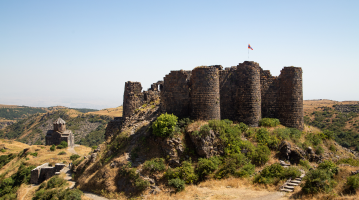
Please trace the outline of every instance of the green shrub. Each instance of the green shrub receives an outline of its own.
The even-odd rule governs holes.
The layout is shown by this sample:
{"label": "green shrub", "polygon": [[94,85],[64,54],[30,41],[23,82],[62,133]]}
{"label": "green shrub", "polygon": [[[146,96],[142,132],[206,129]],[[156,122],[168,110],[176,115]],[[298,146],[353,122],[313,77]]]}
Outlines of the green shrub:
{"label": "green shrub", "polygon": [[7,151],[5,149],[1,149],[0,151],[4,153],[5,152]]}
{"label": "green shrub", "polygon": [[193,130],[192,135],[201,137],[201,136],[205,135],[204,136],[210,135],[209,134],[211,130],[211,129],[208,124],[206,124],[200,127],[200,131],[194,131]]}
{"label": "green shrub", "polygon": [[199,158],[197,165],[197,172],[198,176],[202,179],[206,176],[218,169],[220,163],[221,165],[221,160],[216,156],[213,157],[209,158]]}
{"label": "green shrub", "polygon": [[74,154],[70,156],[70,160],[74,161],[79,158],[82,157],[77,154]]}
{"label": "green shrub", "polygon": [[273,131],[273,132],[277,137],[278,139],[283,140],[283,139],[288,140],[290,139],[290,136],[291,132],[289,128],[278,128]]}
{"label": "green shrub", "polygon": [[250,162],[249,161],[247,157],[246,157],[241,153],[236,153],[230,155],[224,159],[224,163],[216,173],[215,177],[219,179],[227,177],[230,175],[235,175],[237,170],[237,169],[246,164]]}
{"label": "green shrub", "polygon": [[284,169],[284,170],[281,175],[281,179],[286,179],[291,178],[293,179],[300,176],[301,174],[300,170],[298,168],[290,166],[291,167],[285,168]]}
{"label": "green shrub", "polygon": [[268,147],[264,145],[258,145],[254,152],[250,152],[247,154],[250,159],[251,159],[252,163],[258,166],[264,165],[269,159],[271,153]]}
{"label": "green shrub", "polygon": [[247,164],[246,164],[241,168],[237,171],[236,171],[235,175],[239,177],[248,177],[254,173],[255,171],[255,165],[254,165],[250,163],[249,163]]}
{"label": "green shrub", "polygon": [[164,171],[165,169],[165,165],[164,161],[166,161],[162,158],[154,158],[150,160],[145,162],[143,166],[144,169],[147,170],[154,172],[157,171]]}
{"label": "green shrub", "polygon": [[316,146],[320,144],[321,142],[322,144],[322,139],[320,135],[318,134],[311,133],[307,135],[306,138],[306,139],[314,145]]}
{"label": "green shrub", "polygon": [[259,121],[259,125],[261,126],[272,127],[278,126],[280,123],[279,119],[271,118],[263,118]]}
{"label": "green shrub", "polygon": [[302,188],[303,192],[309,194],[313,194],[321,192],[325,192],[327,193],[331,191],[336,184],[336,183],[332,178],[332,173],[331,173],[327,170],[320,169],[316,169],[316,170],[309,171],[304,178],[305,183],[303,187]]}
{"label": "green shrub", "polygon": [[258,129],[255,136],[256,140],[259,144],[265,145],[271,148],[272,149],[277,149],[278,146],[280,142],[280,140],[275,136],[270,135],[269,131],[268,130],[264,128],[259,128],[261,129]]}
{"label": "green shrub", "polygon": [[31,153],[29,154],[35,157],[38,155],[38,152],[33,152],[35,153]]}
{"label": "green shrub", "polygon": [[276,163],[269,166],[266,166],[261,172],[261,173],[256,175],[254,179],[254,181],[255,183],[270,184],[280,180],[280,176],[281,177],[284,170],[284,168],[278,163]]}
{"label": "green shrub", "polygon": [[331,144],[329,148],[330,151],[335,152],[337,150],[335,146],[336,145]]}
{"label": "green shrub", "polygon": [[310,164],[308,160],[299,160],[299,165],[300,165],[306,168],[306,169],[310,169],[311,168]]}
{"label": "green shrub", "polygon": [[67,148],[68,147],[68,143],[65,141],[61,141],[60,145],[64,148]]}
{"label": "green shrub", "polygon": [[62,151],[57,154],[59,155],[66,155],[67,153],[63,151]]}
{"label": "green shrub", "polygon": [[325,160],[325,161],[321,163],[318,165],[318,169],[329,171],[327,172],[330,173],[332,177],[337,174],[338,174],[339,170],[339,169],[335,163],[329,160]]}
{"label": "green shrub", "polygon": [[350,189],[355,190],[359,188],[359,176],[357,175],[352,175],[354,176],[349,176],[347,179],[347,185]]}
{"label": "green shrub", "polygon": [[339,160],[338,159],[337,164],[344,164],[342,163],[348,164],[352,166],[356,166],[359,167],[359,161],[358,159],[348,158],[344,158]]}
{"label": "green shrub", "polygon": [[149,187],[150,184],[149,181],[141,179],[142,178],[137,178],[135,181],[135,185],[137,190],[142,191],[146,189],[148,187]]}
{"label": "green shrub", "polygon": [[188,184],[196,183],[198,179],[198,177],[193,168],[192,165],[191,161],[183,161],[181,167],[179,167],[172,169],[170,168],[167,170],[165,175],[168,180],[173,179],[179,178],[183,180]]}
{"label": "green shrub", "polygon": [[324,151],[323,147],[322,147],[318,145],[315,149],[315,153],[319,155],[321,155],[325,152]]}
{"label": "green shrub", "polygon": [[46,189],[57,188],[58,188],[62,186],[64,186],[68,184],[66,180],[58,176],[53,176],[47,183]]}
{"label": "green shrub", "polygon": [[167,114],[161,114],[152,125],[153,133],[155,135],[161,137],[167,137],[172,136],[175,129],[177,123],[177,119],[178,119],[175,115],[165,113]]}
{"label": "green shrub", "polygon": [[174,178],[176,179],[172,179],[168,181],[168,184],[173,187],[177,189],[176,190],[177,192],[182,191],[185,189],[185,181],[178,178]]}
{"label": "green shrub", "polygon": [[51,152],[52,151],[55,151],[56,147],[54,144],[50,147]]}
{"label": "green shrub", "polygon": [[98,146],[92,146],[93,151],[94,150],[98,148]]}

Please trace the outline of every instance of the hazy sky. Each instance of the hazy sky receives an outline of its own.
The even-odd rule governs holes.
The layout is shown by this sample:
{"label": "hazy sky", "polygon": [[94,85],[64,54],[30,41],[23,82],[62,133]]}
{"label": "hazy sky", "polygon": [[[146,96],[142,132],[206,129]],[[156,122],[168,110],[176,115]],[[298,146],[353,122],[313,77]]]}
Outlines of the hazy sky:
{"label": "hazy sky", "polygon": [[190,70],[197,66],[219,64],[225,67],[234,66],[248,59],[247,46],[249,42],[254,50],[249,52],[249,60],[258,62],[263,69],[271,71],[272,75],[278,75],[284,66],[294,66],[303,68],[304,99],[359,100],[358,88],[359,84],[359,1],[287,1],[212,1],[208,0],[198,1],[113,1],[109,0],[103,1],[78,0],[74,1],[18,1],[1,0],[0,8],[0,104],[12,104],[32,106],[50,106],[61,105],[71,107],[106,108],[120,106],[123,100],[124,82],[129,81],[140,81],[145,91],[154,82],[160,80],[172,70]]}

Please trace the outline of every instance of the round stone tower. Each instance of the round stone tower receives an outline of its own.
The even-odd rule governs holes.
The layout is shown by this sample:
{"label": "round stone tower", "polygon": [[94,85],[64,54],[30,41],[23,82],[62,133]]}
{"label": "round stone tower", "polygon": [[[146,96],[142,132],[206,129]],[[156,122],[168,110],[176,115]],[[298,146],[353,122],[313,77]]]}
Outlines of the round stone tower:
{"label": "round stone tower", "polygon": [[54,131],[61,132],[67,131],[66,130],[66,124],[64,120],[60,118],[59,117],[56,121],[55,120],[53,124],[54,128]]}
{"label": "round stone tower", "polygon": [[236,120],[234,121],[242,122],[248,125],[253,127],[257,127],[261,116],[261,98],[260,75],[260,67],[258,63],[251,61],[245,61],[244,63],[240,63],[237,67],[236,73],[237,79],[236,100],[235,98],[236,105],[235,109],[237,110]]}
{"label": "round stone tower", "polygon": [[214,66],[212,67],[197,67],[192,71],[190,96],[191,100],[191,110],[190,114],[192,119],[199,120],[204,120],[221,119],[220,114],[220,103],[219,80],[219,69]]}
{"label": "round stone tower", "polygon": [[279,119],[281,123],[285,126],[296,128],[302,131],[304,127],[303,108],[303,99],[302,76],[302,69],[299,67],[284,67],[281,71],[279,78],[279,83],[280,87],[279,91],[278,100]]}

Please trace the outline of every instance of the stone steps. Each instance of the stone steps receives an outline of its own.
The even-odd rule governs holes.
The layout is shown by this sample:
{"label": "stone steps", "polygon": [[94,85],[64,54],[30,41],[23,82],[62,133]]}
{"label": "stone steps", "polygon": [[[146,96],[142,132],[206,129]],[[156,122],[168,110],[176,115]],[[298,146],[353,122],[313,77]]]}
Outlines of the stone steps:
{"label": "stone steps", "polygon": [[[283,192],[293,192],[295,187],[299,185],[300,185],[300,184],[302,180],[305,176],[305,173],[302,169],[301,171],[302,175],[301,173],[300,177],[297,177],[294,179],[293,180],[289,179],[281,186],[279,190]],[[285,166],[285,168],[290,166],[290,164],[286,164],[284,161],[280,161],[280,163],[284,168]]]}

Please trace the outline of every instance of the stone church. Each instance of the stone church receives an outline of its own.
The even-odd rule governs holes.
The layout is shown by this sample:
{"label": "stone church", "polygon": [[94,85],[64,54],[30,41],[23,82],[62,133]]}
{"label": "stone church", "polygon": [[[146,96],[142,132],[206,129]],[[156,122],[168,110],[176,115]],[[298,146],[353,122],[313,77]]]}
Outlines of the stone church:
{"label": "stone church", "polygon": [[49,130],[45,138],[46,142],[46,145],[54,145],[52,144],[58,145],[62,142],[60,141],[65,141],[68,143],[68,147],[74,147],[74,138],[73,134],[71,130],[66,130],[66,123],[63,119],[59,118],[57,120],[53,122],[54,130]]}

